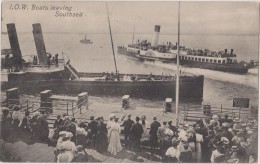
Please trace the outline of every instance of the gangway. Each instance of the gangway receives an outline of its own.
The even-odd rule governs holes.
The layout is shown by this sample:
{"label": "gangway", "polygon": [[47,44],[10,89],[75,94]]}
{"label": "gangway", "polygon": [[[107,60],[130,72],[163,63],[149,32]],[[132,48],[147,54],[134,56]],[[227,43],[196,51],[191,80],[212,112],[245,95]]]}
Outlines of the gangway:
{"label": "gangway", "polygon": [[79,79],[80,78],[77,71],[69,64],[66,64],[65,66],[72,74],[75,78],[75,79]]}

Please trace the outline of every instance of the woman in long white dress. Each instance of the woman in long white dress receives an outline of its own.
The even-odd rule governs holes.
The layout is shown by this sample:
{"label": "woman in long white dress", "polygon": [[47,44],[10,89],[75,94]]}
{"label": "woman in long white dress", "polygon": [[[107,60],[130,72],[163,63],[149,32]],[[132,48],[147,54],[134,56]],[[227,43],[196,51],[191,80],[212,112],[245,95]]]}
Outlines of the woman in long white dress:
{"label": "woman in long white dress", "polygon": [[201,144],[203,141],[203,135],[197,132],[196,132],[195,136],[196,134],[196,148],[195,152],[197,152],[195,154],[196,158],[194,158],[198,161],[196,162],[201,162],[202,157]]}
{"label": "woman in long white dress", "polygon": [[142,125],[143,129],[144,132],[143,132],[141,140],[145,140],[149,138],[149,133],[148,129],[149,125],[148,121],[146,120],[146,116],[143,115],[141,118],[141,123],[140,124]]}
{"label": "woman in long white dress", "polygon": [[67,132],[63,142],[60,144],[59,148],[61,151],[61,152],[57,157],[57,162],[60,163],[64,163],[71,162],[73,158],[74,157],[77,150],[75,143],[70,140],[73,135],[72,133],[68,132]]}
{"label": "woman in long white dress", "polygon": [[116,154],[122,150],[122,148],[120,140],[120,134],[121,130],[120,129],[120,125],[117,123],[118,119],[119,118],[114,118],[115,122],[111,123],[110,125],[111,129],[110,127],[110,132],[108,140],[109,141],[108,150],[107,148],[108,152],[109,152],[113,155],[118,155]]}

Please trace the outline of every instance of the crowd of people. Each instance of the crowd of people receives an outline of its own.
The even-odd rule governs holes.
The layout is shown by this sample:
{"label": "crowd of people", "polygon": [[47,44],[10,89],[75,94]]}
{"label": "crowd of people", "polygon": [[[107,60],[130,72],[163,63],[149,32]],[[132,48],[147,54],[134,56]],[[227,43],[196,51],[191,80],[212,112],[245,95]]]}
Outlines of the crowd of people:
{"label": "crowd of people", "polygon": [[[177,162],[192,163],[200,162],[215,163],[243,163],[241,162],[251,163],[257,161],[257,147],[258,143],[257,136],[258,127],[257,120],[250,118],[243,123],[239,118],[230,119],[227,114],[223,117],[214,114],[209,120],[202,119],[191,125],[187,124],[177,127],[172,125],[172,121],[159,123],[156,117],[153,117],[153,122],[149,123],[144,114],[141,118],[137,117],[133,121],[130,115],[125,115],[119,122],[119,118],[114,114],[109,115],[109,120],[105,123],[104,118],[91,116],[89,122],[84,122],[78,121],[74,118],[65,114],[59,116],[58,114],[52,129],[48,130],[47,114],[35,112],[31,118],[28,111],[23,116],[18,106],[14,106],[13,110],[4,109],[3,111],[1,126],[2,124],[1,132],[3,140],[8,140],[14,136],[19,137],[20,133],[24,138],[26,133],[30,142],[40,141],[45,142],[55,147],[54,152],[56,162],[88,162],[88,155],[85,151],[85,148],[91,148],[95,149],[100,153],[108,153],[115,156],[124,149],[131,151],[137,154],[143,151],[150,151],[151,155],[159,154],[162,162],[169,162],[173,163]],[[121,134],[124,134],[124,139],[121,139]]]}
{"label": "crowd of people", "polygon": [[56,66],[54,67],[58,67],[59,59],[58,58],[58,54],[56,54],[52,57],[53,56],[49,53],[47,53],[47,64],[49,68],[52,64]]}
{"label": "crowd of people", "polygon": [[41,112],[35,112],[32,117],[31,115],[30,117],[30,112],[27,111],[23,114],[21,111],[19,106],[15,105],[12,109],[6,108],[2,109],[1,130],[1,138],[5,140],[5,141],[9,141],[12,142],[20,139],[24,141],[29,144],[33,144],[37,141],[43,142],[47,142],[48,140],[49,128],[47,120],[48,115],[44,114],[39,113]]}

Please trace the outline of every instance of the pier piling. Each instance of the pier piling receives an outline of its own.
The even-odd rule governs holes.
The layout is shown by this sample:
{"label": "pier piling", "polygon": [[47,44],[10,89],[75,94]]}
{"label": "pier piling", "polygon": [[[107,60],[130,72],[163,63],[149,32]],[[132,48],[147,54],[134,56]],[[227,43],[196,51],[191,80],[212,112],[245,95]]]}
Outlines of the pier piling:
{"label": "pier piling", "polygon": [[131,96],[127,95],[124,95],[122,98],[122,108],[124,108],[124,109],[129,107],[129,97]]}
{"label": "pier piling", "polygon": [[52,101],[53,100],[49,99],[52,95],[52,91],[50,90],[44,90],[46,91],[42,91],[40,94],[40,98],[41,102],[40,107],[41,109],[45,109],[46,110],[45,113],[47,110],[52,112]]}
{"label": "pier piling", "polygon": [[6,99],[8,108],[10,106],[12,107],[14,105],[18,105],[20,104],[19,97],[19,92],[18,88],[10,88],[12,89],[8,89],[6,92]]}
{"label": "pier piling", "polygon": [[172,98],[166,98],[165,101],[165,109],[167,112],[171,112],[172,110]]}
{"label": "pier piling", "polygon": [[88,92],[83,92],[79,94],[78,95],[78,101],[77,104],[79,109],[80,107],[80,115],[81,113],[81,108],[82,106],[86,106],[86,109],[88,109]]}

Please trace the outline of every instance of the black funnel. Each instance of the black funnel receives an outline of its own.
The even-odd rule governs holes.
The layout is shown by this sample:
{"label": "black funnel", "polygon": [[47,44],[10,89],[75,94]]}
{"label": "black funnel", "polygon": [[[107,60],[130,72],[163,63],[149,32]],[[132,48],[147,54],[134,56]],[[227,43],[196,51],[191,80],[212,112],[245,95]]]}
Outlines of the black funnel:
{"label": "black funnel", "polygon": [[22,59],[22,56],[20,48],[18,39],[15,25],[14,23],[9,23],[11,24],[7,24],[7,30],[9,38],[10,45],[12,50],[13,55],[15,58]]}
{"label": "black funnel", "polygon": [[38,57],[39,61],[40,64],[43,65],[47,65],[47,58],[45,46],[43,37],[40,23],[37,23],[32,25],[33,27],[33,34],[36,47]]}

